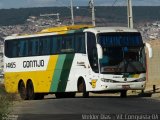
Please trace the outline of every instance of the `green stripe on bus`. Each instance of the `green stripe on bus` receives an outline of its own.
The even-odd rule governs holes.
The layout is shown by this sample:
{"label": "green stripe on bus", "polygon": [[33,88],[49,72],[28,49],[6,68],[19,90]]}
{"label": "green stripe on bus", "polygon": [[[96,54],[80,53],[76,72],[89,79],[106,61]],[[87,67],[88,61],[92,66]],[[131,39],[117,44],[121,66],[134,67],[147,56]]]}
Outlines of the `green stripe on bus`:
{"label": "green stripe on bus", "polygon": [[66,56],[65,54],[63,55],[59,55],[58,58],[56,65],[56,67],[54,71],[54,76],[53,74],[52,81],[50,91],[52,92],[56,92],[58,87],[59,82],[61,75],[61,74],[63,67]]}
{"label": "green stripe on bus", "polygon": [[66,57],[63,67],[61,74],[60,80],[61,80],[58,86],[57,92],[65,92],[67,84],[67,83],[69,76],[72,64],[74,57],[75,54],[68,54]]}

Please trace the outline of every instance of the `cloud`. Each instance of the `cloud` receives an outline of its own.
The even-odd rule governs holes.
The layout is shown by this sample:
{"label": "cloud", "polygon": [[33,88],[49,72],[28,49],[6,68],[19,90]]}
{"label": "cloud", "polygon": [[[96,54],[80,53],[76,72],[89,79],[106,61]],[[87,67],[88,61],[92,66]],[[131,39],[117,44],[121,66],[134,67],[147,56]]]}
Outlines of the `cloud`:
{"label": "cloud", "polygon": [[35,7],[33,6],[38,7],[48,6],[52,5],[53,7],[53,3],[57,1],[55,0],[26,0],[27,2],[26,6],[27,5],[29,7]]}
{"label": "cloud", "polygon": [[142,6],[160,6],[160,0],[132,0],[133,4],[133,5]]}
{"label": "cloud", "polygon": [[28,0],[31,2],[39,4],[48,4],[58,1],[56,0]]}
{"label": "cloud", "polygon": [[3,3],[0,2],[0,9],[3,8]]}
{"label": "cloud", "polygon": [[[109,6],[113,5],[113,4],[116,6],[126,6],[127,4],[127,0],[117,0],[118,1],[114,4],[114,2],[115,0],[95,0],[96,2],[95,1],[96,5],[103,6]],[[132,4],[135,6],[160,6],[160,0],[132,0]]]}
{"label": "cloud", "polygon": [[[30,7],[45,7],[50,6],[48,7],[55,6],[69,6],[70,4],[70,0],[0,0],[0,9],[5,8],[13,8]],[[132,0],[133,5],[140,6],[160,6],[160,0]],[[115,0],[95,0],[95,5],[100,6],[109,6],[113,5],[113,4]],[[88,6],[88,4],[89,0],[73,0],[74,5],[77,6]],[[116,4],[114,5],[117,6],[126,6],[127,4],[127,0],[117,0]]]}

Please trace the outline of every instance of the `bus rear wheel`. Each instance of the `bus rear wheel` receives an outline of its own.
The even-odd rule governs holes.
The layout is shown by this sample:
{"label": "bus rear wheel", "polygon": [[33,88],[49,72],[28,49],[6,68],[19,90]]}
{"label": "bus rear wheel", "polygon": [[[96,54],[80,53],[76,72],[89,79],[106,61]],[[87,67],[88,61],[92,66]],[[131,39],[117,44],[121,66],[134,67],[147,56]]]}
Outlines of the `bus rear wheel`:
{"label": "bus rear wheel", "polygon": [[18,89],[18,91],[20,95],[21,99],[25,100],[29,99],[27,97],[27,94],[24,82],[22,80],[19,84]]}
{"label": "bus rear wheel", "polygon": [[32,82],[30,80],[27,84],[27,95],[29,100],[34,100],[35,98],[34,87]]}
{"label": "bus rear wheel", "polygon": [[84,81],[84,80],[80,81],[78,83],[78,92],[82,92],[83,99],[84,98],[88,98],[89,96],[89,92],[86,91],[86,85]]}
{"label": "bus rear wheel", "polygon": [[44,94],[42,93],[34,93],[34,87],[32,81],[29,81],[27,84],[27,96],[29,100],[39,100],[44,99]]}
{"label": "bus rear wheel", "polygon": [[127,90],[123,90],[120,92],[120,96],[123,98],[127,97]]}

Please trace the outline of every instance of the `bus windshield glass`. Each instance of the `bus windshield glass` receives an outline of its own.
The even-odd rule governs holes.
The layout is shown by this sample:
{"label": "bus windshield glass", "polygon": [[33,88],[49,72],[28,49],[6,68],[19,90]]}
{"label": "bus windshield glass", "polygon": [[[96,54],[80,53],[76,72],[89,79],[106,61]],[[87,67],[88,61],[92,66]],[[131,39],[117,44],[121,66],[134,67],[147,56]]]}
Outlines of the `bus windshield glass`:
{"label": "bus windshield glass", "polygon": [[102,46],[103,52],[103,57],[104,58],[100,59],[100,63],[101,73],[113,73],[117,74],[126,73],[134,73],[132,74],[145,73],[146,71],[145,56],[144,45],[140,33],[128,33],[125,32],[121,33],[102,33],[98,34],[98,43]]}

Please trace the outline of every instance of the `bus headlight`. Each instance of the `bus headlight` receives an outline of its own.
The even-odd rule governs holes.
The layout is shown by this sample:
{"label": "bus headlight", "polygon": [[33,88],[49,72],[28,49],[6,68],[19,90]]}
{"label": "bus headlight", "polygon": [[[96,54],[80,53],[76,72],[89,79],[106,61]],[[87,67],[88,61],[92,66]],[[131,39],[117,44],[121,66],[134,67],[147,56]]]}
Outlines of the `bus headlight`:
{"label": "bus headlight", "polygon": [[146,81],[146,77],[144,77],[139,79],[138,79],[133,82],[141,82]]}
{"label": "bus headlight", "polygon": [[101,81],[104,82],[108,82],[113,83],[114,81],[115,80],[107,79],[102,78]]}
{"label": "bus headlight", "polygon": [[138,79],[139,83],[140,82],[146,81],[146,77],[145,77]]}

